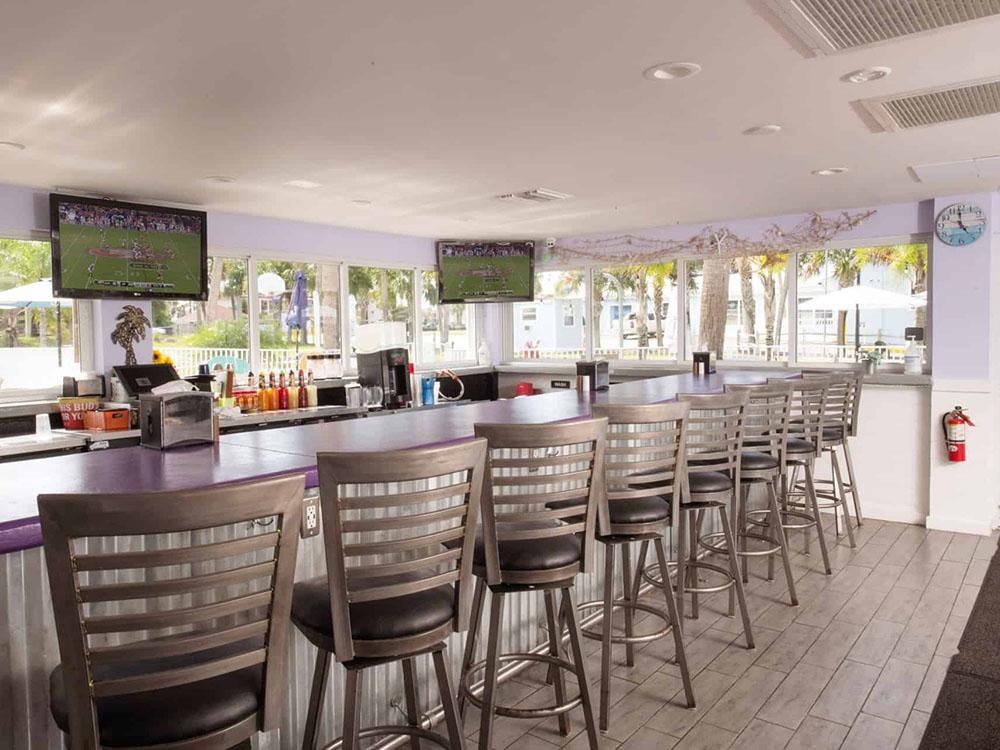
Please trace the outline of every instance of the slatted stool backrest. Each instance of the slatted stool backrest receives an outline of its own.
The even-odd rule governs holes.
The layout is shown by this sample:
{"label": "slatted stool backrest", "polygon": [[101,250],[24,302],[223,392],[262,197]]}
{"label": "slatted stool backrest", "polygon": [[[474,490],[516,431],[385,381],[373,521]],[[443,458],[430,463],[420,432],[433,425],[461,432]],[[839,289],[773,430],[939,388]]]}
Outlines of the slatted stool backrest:
{"label": "slatted stool backrest", "polygon": [[582,535],[581,572],[590,572],[593,555],[598,501],[604,489],[604,460],[607,420],[602,417],[555,424],[476,424],[476,435],[489,441],[489,467],[483,511],[483,526],[488,584],[495,585],[505,581],[500,566],[498,544],[500,540],[535,540],[541,545],[558,537]]}
{"label": "slatted stool backrest", "polygon": [[816,449],[815,456],[819,456],[823,450],[823,430],[826,425],[826,400],[830,385],[830,376],[811,376],[798,379],[785,380],[771,379],[768,383],[785,382],[792,382],[792,399],[789,429],[789,439],[805,440],[813,444]]}
{"label": "slatted stool backrest", "polygon": [[[352,637],[350,604],[385,600],[451,585],[455,592],[451,630],[466,630],[472,605],[470,585],[476,527],[485,472],[486,440],[473,440],[443,447],[385,452],[318,453],[318,462],[324,535],[336,660],[346,662],[358,656],[395,656],[400,649],[414,649],[414,643],[393,643],[393,639],[361,641]],[[441,633],[431,633],[426,647],[442,640]]]}
{"label": "slatted stool backrest", "polygon": [[743,424],[744,434],[744,449],[770,455],[778,459],[780,470],[784,469],[792,401],[793,387],[790,382],[773,380],[769,383],[748,385],[725,385],[726,393],[746,393],[748,398]]}
{"label": "slatted stool backrest", "polygon": [[684,475],[687,420],[690,407],[688,403],[672,402],[668,403],[633,405],[594,405],[593,416],[607,418],[609,423],[605,453],[605,496],[599,506],[598,529],[602,535],[640,533],[640,528],[617,528],[610,523],[612,503],[659,495],[671,504],[671,519],[678,519],[682,479]]}
{"label": "slatted stool backrest", "polygon": [[285,652],[304,483],[302,475],[236,485],[187,491],[104,495],[41,495],[38,502],[74,746],[99,747],[95,700],[187,684],[264,664],[263,694],[259,698],[259,730],[276,729],[286,691]]}
{"label": "slatted stool backrest", "polygon": [[744,414],[748,398],[747,393],[729,393],[725,394],[679,394],[678,400],[690,406],[687,430],[687,443],[686,450],[688,471],[692,473],[705,472],[722,472],[738,480],[741,451],[743,443],[743,428]]}

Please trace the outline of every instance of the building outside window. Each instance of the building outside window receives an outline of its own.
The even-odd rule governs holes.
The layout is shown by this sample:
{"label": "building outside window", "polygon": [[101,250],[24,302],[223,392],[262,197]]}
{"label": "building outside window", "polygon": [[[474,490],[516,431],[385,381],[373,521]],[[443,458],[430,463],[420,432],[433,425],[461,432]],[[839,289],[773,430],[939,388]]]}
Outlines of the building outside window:
{"label": "building outside window", "polygon": [[51,248],[48,242],[0,239],[0,401],[7,396],[17,397],[17,392],[59,391],[63,377],[81,372],[81,339],[79,333],[80,307],[90,303],[86,300],[54,300],[51,293]]}
{"label": "building outside window", "polygon": [[[586,352],[585,289],[585,272],[572,270],[540,271],[535,274],[534,302],[511,303],[513,318],[513,360],[529,360],[534,359],[575,361],[583,358]],[[572,310],[573,325],[564,325],[568,317],[567,308]]]}
{"label": "building outside window", "polygon": [[422,270],[421,275],[422,288],[421,301],[421,313],[420,364],[442,364],[474,361],[477,357],[477,350],[474,306],[467,304],[439,304],[438,271]]}
{"label": "building outside window", "polygon": [[693,351],[714,351],[719,360],[788,361],[788,274],[789,256],[785,254],[765,255],[691,261],[687,262],[685,324],[688,359]]}
{"label": "building outside window", "polygon": [[797,344],[798,360],[802,362],[853,362],[859,356],[874,356],[887,362],[901,362],[907,342],[906,329],[920,329],[919,340],[925,339],[927,315],[927,269],[928,245],[922,243],[833,249],[799,254],[797,281],[799,308]]}

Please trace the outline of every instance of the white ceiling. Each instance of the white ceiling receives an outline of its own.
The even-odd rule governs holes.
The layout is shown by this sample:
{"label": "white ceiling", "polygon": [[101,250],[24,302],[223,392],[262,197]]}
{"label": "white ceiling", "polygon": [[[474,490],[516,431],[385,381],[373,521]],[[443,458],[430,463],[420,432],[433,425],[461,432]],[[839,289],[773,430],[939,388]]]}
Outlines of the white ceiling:
{"label": "white ceiling", "polygon": [[[918,183],[907,167],[1000,153],[1000,115],[900,133],[871,133],[850,104],[852,100],[999,75],[1000,18],[987,19],[862,50],[807,59],[747,0],[447,0],[340,2],[312,0],[182,0],[163,2],[39,0],[7,4],[0,34],[0,140],[22,142],[26,150],[0,149],[0,182],[90,191],[125,198],[200,204],[207,208],[429,236],[548,236],[897,202],[968,190],[997,189],[996,181],[960,173]],[[641,72],[654,63],[690,60],[704,67],[695,78],[667,83],[649,81]],[[498,201],[492,196],[542,186],[574,195],[563,203],[521,206]],[[893,75],[865,86],[841,83],[843,73],[874,64],[891,66]],[[744,128],[767,121],[783,124],[783,133],[770,137],[743,137]],[[848,166],[849,174],[819,179],[810,171],[824,166]],[[282,186],[291,179],[322,183],[315,191]],[[208,175],[232,176],[234,184],[207,184]]]}

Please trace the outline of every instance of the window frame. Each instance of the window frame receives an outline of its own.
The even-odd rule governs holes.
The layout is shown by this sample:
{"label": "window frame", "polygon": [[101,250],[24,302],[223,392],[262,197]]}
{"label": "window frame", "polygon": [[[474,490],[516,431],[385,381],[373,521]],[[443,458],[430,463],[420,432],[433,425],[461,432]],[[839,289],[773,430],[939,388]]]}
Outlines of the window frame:
{"label": "window frame", "polygon": [[[932,372],[931,358],[933,290],[933,236],[928,233],[911,234],[838,240],[826,243],[822,247],[790,251],[787,271],[789,275],[786,304],[788,361],[721,359],[717,363],[723,367],[751,367],[759,369],[798,369],[802,367],[836,369],[845,363],[800,362],[798,358],[798,287],[799,255],[808,252],[915,243],[927,245],[927,317],[925,329],[925,375]],[[625,365],[630,369],[655,371],[667,368],[682,369],[693,362],[688,354],[684,314],[677,314],[676,319],[676,339],[677,357],[673,359],[641,360],[609,359],[613,366]],[[614,264],[606,260],[580,264],[548,264],[536,266],[536,272],[551,271],[582,271],[584,276],[585,309],[589,312],[588,321],[594,322],[593,275]],[[526,361],[513,359],[513,305],[506,302],[503,316],[508,323],[503,330],[503,364],[516,366],[524,365]],[[678,311],[685,311],[687,306],[686,283],[678,282],[675,291],[676,297],[672,302]],[[698,259],[677,259],[677,275],[680,280],[687,279],[689,263]],[[593,324],[587,326],[585,336],[588,358],[592,358],[594,349]],[[902,365],[898,363],[883,363],[879,370],[887,373],[902,372]],[[565,364],[566,360],[552,359],[532,360],[533,364]]]}

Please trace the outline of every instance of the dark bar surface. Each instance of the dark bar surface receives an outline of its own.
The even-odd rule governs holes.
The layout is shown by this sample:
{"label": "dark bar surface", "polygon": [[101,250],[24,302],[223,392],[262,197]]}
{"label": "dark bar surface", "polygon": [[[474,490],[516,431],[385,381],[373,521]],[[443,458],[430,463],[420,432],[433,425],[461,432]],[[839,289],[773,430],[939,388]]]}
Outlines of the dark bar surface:
{"label": "dark bar surface", "polygon": [[580,394],[572,390],[545,393],[530,397],[490,402],[463,402],[447,408],[405,411],[375,419],[355,419],[224,435],[218,444],[162,451],[137,446],[0,464],[0,554],[40,546],[41,538],[37,515],[38,494],[140,492],[187,489],[297,473],[307,474],[307,486],[315,486],[316,453],[322,451],[388,451],[454,442],[472,438],[475,423],[543,423],[589,417],[591,403],[652,403],[672,400],[680,393],[709,393],[722,391],[725,384],[760,383],[770,377],[796,377],[799,373],[782,368],[721,371],[709,376],[679,374],[615,384],[607,391]]}

